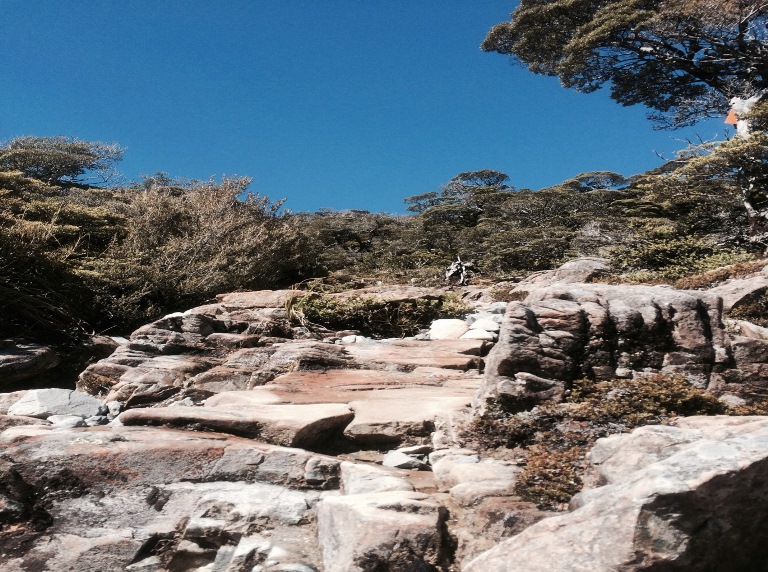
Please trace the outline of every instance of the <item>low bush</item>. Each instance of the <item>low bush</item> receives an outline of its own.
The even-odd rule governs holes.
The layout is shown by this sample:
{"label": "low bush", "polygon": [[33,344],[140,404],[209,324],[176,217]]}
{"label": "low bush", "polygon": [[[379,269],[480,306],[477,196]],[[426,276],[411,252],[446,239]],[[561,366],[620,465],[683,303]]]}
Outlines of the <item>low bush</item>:
{"label": "low bush", "polygon": [[485,449],[513,448],[517,455],[525,459],[525,466],[518,478],[516,493],[543,508],[557,509],[582,487],[580,476],[584,469],[584,455],[597,439],[611,434],[624,432],[643,425],[668,423],[673,417],[694,415],[747,414],[754,409],[730,410],[713,395],[694,387],[683,377],[659,374],[635,379],[621,379],[598,382],[583,379],[573,383],[565,402],[542,405],[530,411],[515,413],[507,412],[500,403],[490,406],[484,415],[475,418],[463,436],[467,444]]}
{"label": "low bush", "polygon": [[401,337],[413,335],[429,325],[434,319],[463,316],[471,310],[457,296],[450,293],[436,300],[388,301],[371,296],[362,296],[340,297],[326,292],[313,292],[291,302],[289,312],[297,322],[310,326],[318,326],[331,330],[358,330],[363,335],[376,338]]}

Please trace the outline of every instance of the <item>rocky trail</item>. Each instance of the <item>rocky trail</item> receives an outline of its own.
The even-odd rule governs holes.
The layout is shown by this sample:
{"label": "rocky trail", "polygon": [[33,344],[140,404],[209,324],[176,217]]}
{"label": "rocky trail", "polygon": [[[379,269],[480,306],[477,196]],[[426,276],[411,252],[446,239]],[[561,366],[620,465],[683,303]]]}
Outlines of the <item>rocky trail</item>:
{"label": "rocky trail", "polygon": [[[662,286],[616,286],[590,282],[605,269],[600,259],[583,259],[515,285],[524,301],[494,303],[481,288],[460,290],[474,309],[462,320],[436,320],[428,331],[412,338],[375,340],[353,331],[311,331],[290,321],[290,302],[297,291],[242,292],[220,295],[215,303],[165,317],[141,328],[80,374],[77,390],[41,389],[0,394],[0,571],[79,570],[278,572],[577,570],[712,570],[737,562],[739,570],[762,570],[768,524],[768,417],[690,417],[669,426],[650,426],[600,440],[591,453],[589,479],[566,513],[545,512],[514,494],[520,463],[463,447],[462,433],[472,415],[499,401],[522,410],[560,400],[570,381],[584,377],[598,380],[677,372],[731,404],[762,397],[768,374],[768,334],[757,325],[727,320],[727,310],[768,289],[765,272],[706,291],[682,291]],[[15,344],[0,358],[0,376],[34,375],[54,362],[43,347],[38,352],[47,362],[32,361],[35,347]],[[402,286],[337,294],[410,301],[440,298],[446,291]]]}

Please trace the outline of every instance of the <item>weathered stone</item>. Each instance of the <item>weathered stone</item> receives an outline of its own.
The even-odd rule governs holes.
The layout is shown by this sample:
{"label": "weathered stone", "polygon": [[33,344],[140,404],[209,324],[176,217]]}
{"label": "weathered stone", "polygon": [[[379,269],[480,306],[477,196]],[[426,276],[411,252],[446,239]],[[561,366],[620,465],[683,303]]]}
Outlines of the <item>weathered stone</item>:
{"label": "weathered stone", "polygon": [[373,465],[359,464],[345,461],[340,464],[341,481],[344,494],[353,495],[391,491],[413,491],[414,487],[411,483],[397,472]]}
{"label": "weathered stone", "polygon": [[465,321],[458,319],[439,319],[432,322],[429,332],[429,336],[431,340],[452,339],[458,339],[469,330],[469,327]]}
{"label": "weathered stone", "polygon": [[27,392],[27,390],[22,390],[18,391],[5,393],[0,393],[0,415],[5,415],[8,413],[8,409],[15,403],[21,399]]}
{"label": "weathered stone", "polygon": [[317,507],[318,537],[323,554],[323,560],[326,572],[366,572],[379,569],[401,572],[435,569],[445,557],[444,524],[447,517],[446,511],[424,494],[412,492],[386,492],[327,498],[320,502]]}
{"label": "weathered stone", "polygon": [[22,425],[46,425],[48,424],[47,420],[40,419],[35,417],[30,417],[24,416],[0,414],[0,432],[1,432],[10,427]]}
{"label": "weathered stone", "polygon": [[7,384],[30,378],[54,367],[59,363],[59,357],[55,350],[49,347],[23,340],[0,340],[0,382]]}
{"label": "weathered stone", "polygon": [[229,404],[226,409],[215,407],[183,407],[131,409],[120,414],[118,418],[123,425],[163,425],[179,428],[201,429],[260,439],[273,444],[295,447],[314,447],[341,431],[354,415],[345,404],[328,404],[298,405],[290,404],[260,406],[252,405],[236,408]]}
{"label": "weathered stone", "polygon": [[481,358],[489,344],[482,340],[441,340],[427,341],[403,339],[404,340],[370,341],[344,346],[349,354],[360,364],[371,369],[398,369],[406,371],[418,367],[439,367],[451,369],[466,370],[479,368],[482,362]]}
{"label": "weathered stone", "polygon": [[299,290],[263,290],[259,291],[239,292],[216,295],[218,305],[228,311],[241,309],[262,308],[283,308],[291,299],[301,297],[307,292]]}
{"label": "weathered stone", "polygon": [[509,380],[513,383],[518,374],[525,373],[556,382],[569,382],[579,378],[612,379],[617,373],[642,372],[681,373],[697,386],[706,387],[712,380],[713,371],[719,374],[730,367],[730,342],[722,321],[720,299],[706,292],[680,291],[665,287],[643,286],[616,286],[604,284],[574,284],[554,286],[532,290],[525,302],[510,302],[502,326],[499,341],[488,355],[485,384],[473,405],[482,409],[485,400],[498,398],[501,381]]}
{"label": "weathered stone", "polygon": [[84,418],[100,414],[106,409],[101,401],[87,394],[77,391],[62,389],[40,389],[29,391],[8,409],[10,415],[20,415],[41,418],[46,418],[52,415],[74,415]]}
{"label": "weathered stone", "polygon": [[714,287],[709,290],[710,293],[721,297],[723,301],[723,308],[725,312],[729,312],[739,306],[752,300],[768,291],[768,277],[764,274],[759,274],[750,278],[730,280],[724,283]]}
{"label": "weathered stone", "polygon": [[514,293],[527,293],[539,288],[543,288],[557,284],[573,284],[590,282],[596,277],[610,273],[610,261],[602,258],[586,257],[569,261],[554,270],[546,270],[533,273],[518,283],[512,291]]}
{"label": "weathered stone", "polygon": [[232,333],[212,333],[205,338],[206,345],[216,347],[234,349],[254,347],[259,343],[259,336],[255,335]]}
{"label": "weathered stone", "polygon": [[616,435],[598,443],[593,452],[593,461],[604,486],[586,490],[574,499],[572,512],[541,521],[462,566],[466,572],[490,572],[518,570],[541,571],[632,571],[665,569],[694,570],[758,570],[764,568],[768,549],[762,540],[766,532],[764,513],[768,506],[768,482],[764,477],[768,464],[768,418],[693,417],[679,420],[679,427],[643,427],[628,435]]}
{"label": "weathered stone", "polygon": [[357,443],[375,445],[396,445],[408,441],[428,438],[434,429],[435,416],[449,410],[466,408],[471,398],[466,392],[447,389],[408,389],[404,390],[392,390],[370,394],[363,400],[353,401],[349,403],[356,416],[343,433]]}

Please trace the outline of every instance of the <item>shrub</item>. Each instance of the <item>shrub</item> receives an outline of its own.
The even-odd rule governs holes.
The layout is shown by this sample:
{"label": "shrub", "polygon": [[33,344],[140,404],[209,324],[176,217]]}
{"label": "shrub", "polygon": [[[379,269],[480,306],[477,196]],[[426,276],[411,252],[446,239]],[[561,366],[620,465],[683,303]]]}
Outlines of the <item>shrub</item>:
{"label": "shrub", "polygon": [[[692,386],[681,376],[669,376],[660,374],[634,379],[621,379],[599,382],[581,380],[574,383],[565,402],[539,406],[530,411],[515,414],[505,410],[500,402],[488,407],[485,414],[474,419],[462,438],[469,444],[487,449],[505,448],[512,449],[527,460],[525,467],[519,476],[516,491],[522,498],[536,503],[543,508],[558,508],[581,488],[580,475],[584,467],[584,454],[598,438],[632,429],[641,425],[665,423],[676,416],[711,415],[731,412],[713,395]],[[747,414],[756,408],[743,408],[732,413]]]}
{"label": "shrub", "polygon": [[470,308],[454,295],[448,294],[437,300],[420,299],[409,301],[388,301],[370,296],[339,297],[326,293],[314,292],[291,302],[290,312],[296,321],[311,326],[319,326],[332,330],[358,330],[364,335],[376,338],[402,337],[416,334],[435,319],[443,317],[457,317],[469,312]]}
{"label": "shrub", "polygon": [[283,287],[301,279],[312,271],[315,258],[312,246],[302,232],[298,221],[289,215],[279,213],[282,202],[252,194],[242,197],[251,181],[245,178],[226,178],[220,182],[175,182],[163,177],[154,177],[128,192],[125,208],[125,228],[120,239],[113,242],[103,255],[81,268],[81,273],[91,279],[103,303],[110,306],[115,320],[126,326],[134,326],[154,318],[160,313],[182,309],[202,302],[219,293],[236,290]]}

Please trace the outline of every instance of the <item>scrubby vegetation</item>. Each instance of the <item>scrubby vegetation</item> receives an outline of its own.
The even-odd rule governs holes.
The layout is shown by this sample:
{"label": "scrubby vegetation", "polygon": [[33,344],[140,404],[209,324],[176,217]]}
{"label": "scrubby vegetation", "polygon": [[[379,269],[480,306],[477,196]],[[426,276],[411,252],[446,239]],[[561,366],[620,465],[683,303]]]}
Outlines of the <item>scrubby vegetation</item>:
{"label": "scrubby vegetation", "polygon": [[[538,190],[514,188],[506,174],[491,170],[462,172],[437,190],[404,199],[412,215],[395,215],[357,211],[325,211],[295,214],[283,209],[283,201],[252,193],[250,179],[233,177],[215,181],[185,181],[160,173],[130,185],[94,186],[93,181],[111,178],[123,151],[117,145],[87,142],[61,137],[24,137],[0,148],[0,288],[3,292],[0,335],[68,339],[92,332],[124,333],[160,315],[203,303],[222,291],[285,287],[313,278],[345,275],[360,278],[362,283],[408,283],[426,286],[443,285],[443,270],[457,256],[474,263],[474,283],[518,280],[533,271],[552,268],[577,255],[602,256],[611,259],[616,273],[604,279],[627,282],[674,283],[690,289],[717,280],[723,266],[746,269],[765,247],[752,227],[733,170],[739,156],[731,147],[690,150],[657,170],[631,178],[608,172],[583,173],[556,186]],[[346,327],[383,336],[410,333],[446,307],[395,308],[362,300],[338,300],[320,293],[295,307],[306,320],[330,327]],[[743,316],[764,314],[764,302],[756,299]],[[749,153],[764,144],[750,141]]]}
{"label": "scrubby vegetation", "polygon": [[563,403],[540,406],[522,413],[511,413],[498,404],[474,420],[465,435],[467,442],[484,449],[507,449],[525,461],[525,469],[518,478],[517,493],[523,498],[546,508],[558,508],[581,489],[585,454],[598,438],[646,425],[667,423],[678,416],[758,413],[754,408],[729,409],[713,395],[694,387],[681,376],[654,375],[634,379],[621,379],[599,382],[581,380],[574,383]]}
{"label": "scrubby vegetation", "polygon": [[382,338],[410,336],[429,326],[434,319],[460,317],[472,310],[457,295],[450,293],[435,299],[419,299],[408,301],[397,300],[389,301],[373,295],[345,296],[334,296],[332,292],[325,291],[321,283],[315,282],[312,286],[314,291],[291,300],[288,310],[293,319],[299,323],[314,328],[320,327],[331,330],[354,330],[363,335],[375,338]]}

